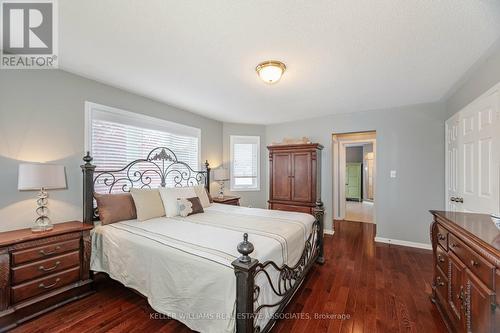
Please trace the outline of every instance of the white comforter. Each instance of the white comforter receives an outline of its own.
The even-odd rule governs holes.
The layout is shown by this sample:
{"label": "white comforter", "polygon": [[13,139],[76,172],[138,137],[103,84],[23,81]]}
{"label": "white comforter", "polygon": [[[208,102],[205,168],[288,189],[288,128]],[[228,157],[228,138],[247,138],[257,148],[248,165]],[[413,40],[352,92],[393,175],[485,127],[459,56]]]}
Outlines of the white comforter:
{"label": "white comforter", "polygon": [[[311,231],[314,219],[310,214],[287,212],[215,204],[205,209],[205,213],[193,215],[188,217],[158,218],[142,222],[132,220],[94,228],[92,236],[91,270],[107,273],[114,279],[146,296],[151,307],[159,312],[182,322],[192,329],[201,332],[235,332],[235,319],[236,280],[231,262],[240,256],[236,248],[244,232],[249,233],[249,239],[254,245],[255,251],[250,255],[262,262],[271,260],[280,265],[284,264],[293,265],[298,261]],[[262,285],[258,302],[270,304],[280,299],[271,291],[262,278],[257,278],[256,285]],[[258,324],[264,327],[275,309],[265,309],[263,318],[258,319]]]}

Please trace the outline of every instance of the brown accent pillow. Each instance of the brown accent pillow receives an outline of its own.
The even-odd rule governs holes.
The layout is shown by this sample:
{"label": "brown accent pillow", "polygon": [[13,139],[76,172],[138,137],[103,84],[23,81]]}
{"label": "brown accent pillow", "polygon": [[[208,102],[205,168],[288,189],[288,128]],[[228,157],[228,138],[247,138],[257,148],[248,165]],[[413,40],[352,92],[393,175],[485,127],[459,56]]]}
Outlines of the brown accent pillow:
{"label": "brown accent pillow", "polygon": [[184,217],[195,214],[202,213],[204,212],[203,207],[199,198],[197,197],[193,197],[191,198],[182,198],[178,199],[179,214]]}
{"label": "brown accent pillow", "polygon": [[104,194],[94,193],[94,198],[96,199],[100,222],[104,225],[126,220],[137,219],[136,208],[133,199],[130,193],[116,194]]}

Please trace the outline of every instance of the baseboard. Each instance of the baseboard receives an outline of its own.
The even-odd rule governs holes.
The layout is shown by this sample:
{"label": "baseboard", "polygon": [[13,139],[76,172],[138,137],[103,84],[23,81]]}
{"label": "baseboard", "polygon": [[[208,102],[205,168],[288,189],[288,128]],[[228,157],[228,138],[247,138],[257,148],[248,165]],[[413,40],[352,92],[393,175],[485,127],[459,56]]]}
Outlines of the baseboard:
{"label": "baseboard", "polygon": [[328,230],[324,229],[324,234],[330,235],[334,235],[334,230]]}
{"label": "baseboard", "polygon": [[403,246],[418,248],[423,249],[432,250],[432,244],[413,242],[401,240],[379,237],[375,237],[375,242],[398,245]]}

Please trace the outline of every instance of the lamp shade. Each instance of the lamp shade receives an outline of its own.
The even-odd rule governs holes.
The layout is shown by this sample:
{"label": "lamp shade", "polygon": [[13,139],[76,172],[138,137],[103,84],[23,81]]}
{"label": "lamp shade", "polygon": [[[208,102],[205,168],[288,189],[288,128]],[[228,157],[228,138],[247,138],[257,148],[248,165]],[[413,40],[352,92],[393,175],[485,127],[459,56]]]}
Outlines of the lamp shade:
{"label": "lamp shade", "polygon": [[18,185],[18,190],[39,190],[43,188],[46,189],[59,189],[66,188],[66,182],[65,169],[63,165],[45,164],[19,164]]}
{"label": "lamp shade", "polygon": [[214,180],[217,181],[225,181],[229,179],[228,170],[224,168],[218,168],[214,170]]}

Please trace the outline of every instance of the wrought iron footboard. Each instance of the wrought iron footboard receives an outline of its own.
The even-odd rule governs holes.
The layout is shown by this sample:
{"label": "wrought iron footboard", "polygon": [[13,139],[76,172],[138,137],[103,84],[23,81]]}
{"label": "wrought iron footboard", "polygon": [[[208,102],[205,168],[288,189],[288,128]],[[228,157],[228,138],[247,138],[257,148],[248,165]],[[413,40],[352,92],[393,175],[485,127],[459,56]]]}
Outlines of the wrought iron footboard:
{"label": "wrought iron footboard", "polygon": [[[238,252],[243,255],[232,263],[234,267],[237,280],[236,313],[236,323],[237,333],[260,333],[269,332],[282,312],[304,280],[307,274],[315,262],[324,264],[323,249],[323,230],[324,210],[322,202],[317,202],[314,211],[315,220],[311,233],[306,242],[301,256],[297,263],[293,266],[284,265],[280,266],[271,261],[261,263],[257,260],[249,256],[254,250],[253,244],[248,241],[248,234],[244,234],[244,239],[238,246]],[[270,288],[275,295],[280,297],[280,301],[270,304],[257,304],[261,288],[256,284],[256,280],[260,275],[264,275],[264,281],[269,284]],[[263,329],[257,324],[257,320],[264,308],[277,308],[272,317],[268,319]],[[279,274],[273,279],[269,269],[275,270]]]}

